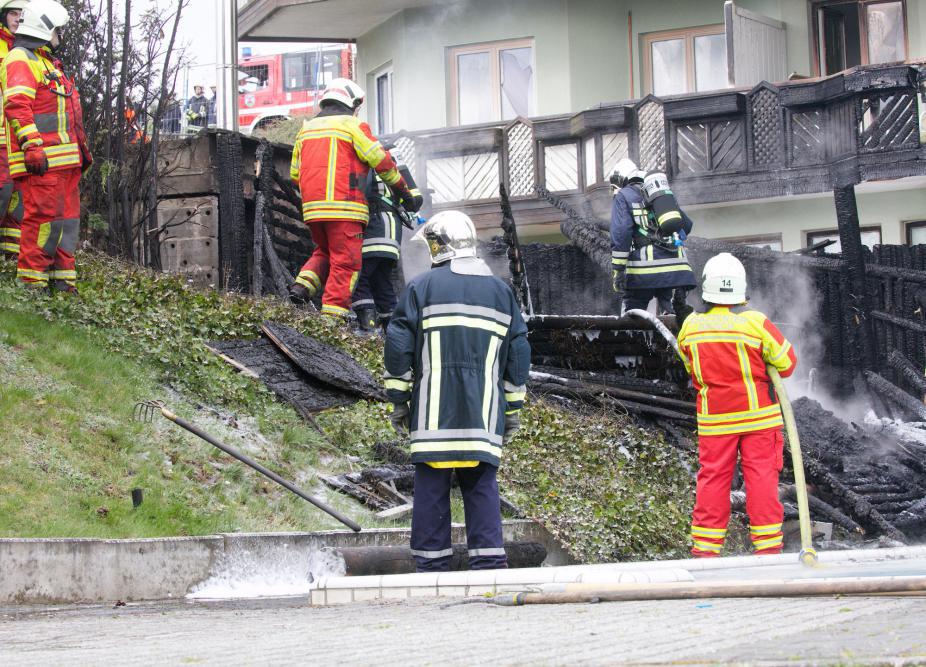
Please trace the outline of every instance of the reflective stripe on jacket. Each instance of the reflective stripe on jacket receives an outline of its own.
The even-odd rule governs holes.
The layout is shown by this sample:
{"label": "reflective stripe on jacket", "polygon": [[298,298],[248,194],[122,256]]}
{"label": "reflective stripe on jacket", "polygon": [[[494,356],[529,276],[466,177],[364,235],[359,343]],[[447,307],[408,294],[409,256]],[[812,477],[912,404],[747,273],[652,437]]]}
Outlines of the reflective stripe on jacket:
{"label": "reflective stripe on jacket", "polygon": [[[0,25],[0,65],[3,62],[13,46],[14,37],[5,26]],[[6,151],[7,141],[6,119],[3,116],[0,120],[0,150]]]}
{"label": "reflective stripe on jacket", "polygon": [[19,46],[10,51],[0,69],[0,82],[4,97],[4,114],[7,122],[10,166],[10,172],[13,177],[26,175],[23,151],[31,145],[41,146],[47,158],[50,171],[80,166],[82,161],[78,138],[79,130],[82,126],[82,114],[79,97],[75,86],[49,57],[50,53],[45,47],[34,50]]}
{"label": "reflective stripe on jacket", "polygon": [[[610,230],[612,253],[612,271],[626,271],[626,289],[694,288],[696,283],[683,247],[670,249],[654,243],[640,231],[646,228],[646,218],[650,214],[645,205],[642,191],[635,185],[628,185],[621,189],[613,198]],[[689,217],[683,213],[683,228],[686,234],[690,233],[693,225]]]}
{"label": "reflective stripe on jacket", "polygon": [[492,275],[461,275],[451,270],[449,261],[413,279],[401,295],[387,330],[385,348],[385,386],[390,400],[396,403],[410,402],[411,462],[482,461],[498,467],[502,450],[505,414],[519,410],[523,404],[530,365],[530,349],[527,339],[527,330],[512,290],[504,283]]}
{"label": "reflective stripe on jacket", "polygon": [[771,321],[759,311],[732,312],[729,307],[715,306],[706,313],[695,313],[686,318],[678,337],[679,348],[686,368],[691,374],[698,394],[697,405],[699,435],[721,435],[743,433],[781,427],[783,423],[779,404],[772,390],[766,368],[768,363],[777,369],[782,377],[790,376],[796,366],[797,360],[793,347]]}
{"label": "reflective stripe on jacket", "polygon": [[325,109],[317,116],[304,122],[303,126],[296,139],[292,158],[290,176],[299,186],[303,203],[303,220],[307,222],[329,220],[357,220],[367,224],[369,213],[364,191],[369,169],[373,168],[386,184],[404,190],[407,186],[398,171],[392,157],[373,135],[368,125],[352,115],[331,109]]}

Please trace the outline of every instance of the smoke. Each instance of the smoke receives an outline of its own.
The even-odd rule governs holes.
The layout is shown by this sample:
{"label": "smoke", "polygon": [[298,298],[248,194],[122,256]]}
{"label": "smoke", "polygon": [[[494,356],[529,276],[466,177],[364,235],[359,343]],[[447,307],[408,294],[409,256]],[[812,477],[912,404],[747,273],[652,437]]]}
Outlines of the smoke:
{"label": "smoke", "polygon": [[782,260],[771,264],[763,262],[755,265],[763,268],[772,267],[761,276],[749,275],[749,283],[758,285],[755,290],[749,289],[750,307],[766,314],[792,344],[798,359],[798,365],[794,374],[785,381],[789,396],[793,400],[803,396],[815,400],[843,421],[861,423],[872,409],[863,395],[857,395],[851,399],[839,398],[828,391],[822,375],[825,371],[825,342],[823,335],[826,325],[821,316],[822,296],[816,286],[812,272],[797,259],[782,255]]}

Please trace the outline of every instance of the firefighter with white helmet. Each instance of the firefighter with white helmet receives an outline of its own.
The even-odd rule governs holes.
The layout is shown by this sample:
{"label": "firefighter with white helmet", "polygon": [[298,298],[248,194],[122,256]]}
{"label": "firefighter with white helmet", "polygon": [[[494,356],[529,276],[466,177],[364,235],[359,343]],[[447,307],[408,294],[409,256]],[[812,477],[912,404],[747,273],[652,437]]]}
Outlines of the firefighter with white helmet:
{"label": "firefighter with white helmet", "polygon": [[[22,210],[19,193],[14,190],[14,182],[9,173],[5,122],[0,117],[0,255],[14,258],[18,256],[21,231]],[[23,10],[28,4],[28,0],[0,0],[0,64],[5,59],[13,45]]]}
{"label": "firefighter with white helmet", "polygon": [[444,211],[432,217],[413,237],[428,244],[433,268],[412,280],[402,294],[386,333],[385,356],[385,388],[393,406],[392,423],[398,432],[409,435],[411,459],[415,466],[415,499],[412,522],[411,547],[419,571],[448,571],[451,558],[450,492],[452,475],[455,469],[464,500],[470,569],[490,569],[507,567],[502,535],[499,497],[496,475],[503,447],[517,429],[531,362],[527,330],[511,287],[491,274],[489,267],[477,255],[477,235],[471,219],[460,211]]}
{"label": "firefighter with white helmet", "polygon": [[188,100],[186,114],[189,126],[203,128],[207,126],[209,107],[209,100],[204,93],[205,87],[200,83],[193,85],[194,93]]}
{"label": "firefighter with white helmet", "polygon": [[336,78],[328,84],[320,100],[321,111],[313,118],[306,121],[296,138],[290,172],[292,180],[299,186],[303,204],[303,221],[309,226],[316,249],[300,271],[289,291],[291,300],[304,304],[324,287],[322,313],[346,319],[350,312],[351,298],[362,264],[363,231],[369,220],[369,207],[364,193],[371,168],[392,191],[396,201],[412,212],[417,211],[422,201],[410,192],[391,155],[373,135],[369,126],[355,116],[364,99],[364,91],[350,79]]}
{"label": "firefighter with white helmet", "polygon": [[640,169],[632,160],[623,157],[613,168],[610,179],[614,192],[611,217],[612,276],[613,288],[619,303],[623,302],[624,309],[646,309],[653,298],[657,299],[660,315],[677,310],[680,318],[689,312],[685,300],[688,290],[696,285],[682,241],[692,228],[692,221],[678,208],[664,175],[660,173],[648,174]]}
{"label": "firefighter with white helmet", "polygon": [[697,392],[697,415],[699,438],[699,467],[691,533],[693,543],[692,554],[697,557],[713,557],[719,555],[723,545],[730,513],[730,489],[739,456],[747,495],[746,506],[750,524],[750,537],[756,554],[773,554],[781,552],[783,509],[778,497],[778,480],[783,458],[782,416],[778,402],[770,385],[767,366],[775,367],[783,378],[792,375],[797,362],[795,351],[776,326],[763,314],[754,310],[733,311],[732,307],[745,305],[747,284],[745,267],[730,253],[721,253],[706,262],[702,276],[702,296],[706,309],[704,313],[694,313],[685,320],[678,335],[679,350]]}
{"label": "firefighter with white helmet", "polygon": [[19,280],[26,286],[42,288],[50,284],[54,290],[70,293],[77,293],[74,255],[79,237],[80,202],[78,186],[82,171],[90,167],[92,158],[84,129],[79,94],[73,83],[61,69],[61,63],[52,55],[62,39],[58,31],[70,20],[66,9],[54,0],[32,0],[23,11],[13,48],[3,62],[0,81],[4,94],[4,113],[7,125],[10,172],[21,194],[23,206],[22,232],[17,272]]}

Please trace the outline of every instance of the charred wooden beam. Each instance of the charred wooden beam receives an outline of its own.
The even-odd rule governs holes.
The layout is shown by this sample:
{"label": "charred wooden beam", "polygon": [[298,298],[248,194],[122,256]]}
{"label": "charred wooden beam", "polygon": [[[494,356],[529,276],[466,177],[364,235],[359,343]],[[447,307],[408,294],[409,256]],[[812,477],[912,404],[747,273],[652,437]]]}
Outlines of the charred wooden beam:
{"label": "charred wooden beam", "polygon": [[574,387],[567,387],[560,384],[548,382],[531,383],[531,390],[535,393],[541,395],[554,395],[578,400],[598,406],[607,405],[620,407],[630,413],[649,416],[689,424],[696,424],[696,419],[694,415],[625,399],[619,399],[597,391]]}
{"label": "charred wooden beam", "polygon": [[499,188],[500,203],[502,214],[502,221],[503,239],[507,247],[507,256],[509,260],[509,272],[511,276],[512,287],[521,307],[522,311],[529,315],[533,315],[533,308],[527,276],[512,210],[505,185],[500,183]]}
{"label": "charred wooden beam", "polygon": [[868,532],[885,535],[890,538],[906,543],[907,539],[903,532],[893,525],[862,496],[854,492],[839,480],[819,462],[805,454],[804,459],[805,471],[808,479],[821,491],[829,496],[832,504],[837,505],[842,509]]}
{"label": "charred wooden beam", "polygon": [[[403,546],[363,546],[361,547],[342,547],[326,549],[342,559],[345,565],[345,576],[360,576],[413,573],[417,570],[410,548]],[[509,568],[518,568],[539,567],[547,557],[546,547],[537,542],[506,542],[504,546]],[[468,550],[465,544],[454,544],[450,567],[451,571],[462,571],[468,569]]]}
{"label": "charred wooden beam", "polygon": [[[297,209],[291,206],[276,200],[271,200],[269,207],[276,212],[294,221],[301,221],[302,217]],[[279,197],[282,193],[278,190],[274,190],[274,195]]]}
{"label": "charred wooden beam", "polygon": [[274,285],[274,289],[277,295],[284,300],[288,300],[288,289],[293,280],[292,276],[279,258],[274,246],[267,225],[262,228],[263,246],[263,250],[270,270],[270,274]]}
{"label": "charred wooden beam", "polygon": [[678,397],[687,392],[675,382],[626,376],[616,371],[597,370],[589,371],[539,365],[534,364],[531,368],[537,372],[550,374],[585,382],[663,396]]}
{"label": "charred wooden beam", "polygon": [[[526,321],[529,330],[551,329],[556,330],[566,329],[587,330],[641,330],[654,331],[655,327],[648,321],[640,318],[627,315],[622,316],[596,315],[540,315],[531,316]],[[659,318],[671,331],[677,329],[675,316],[664,316]]]}
{"label": "charred wooden beam", "polygon": [[888,363],[895,370],[917,391],[920,396],[926,396],[926,378],[923,373],[919,371],[909,359],[898,350],[894,348],[888,355]]}
{"label": "charred wooden beam", "polygon": [[872,371],[865,371],[865,377],[869,388],[883,397],[891,401],[913,416],[916,421],[926,421],[926,405],[911,396],[903,390]]}
{"label": "charred wooden beam", "polygon": [[[854,520],[836,508],[813,495],[808,494],[808,502],[811,515],[831,522],[842,527],[851,532],[859,534],[865,534],[864,529]],[[796,487],[793,485],[783,485],[779,487],[780,497],[784,500],[797,501]]]}
{"label": "charred wooden beam", "polygon": [[610,241],[601,232],[595,224],[585,219],[571,206],[564,200],[546,189],[538,186],[535,190],[540,197],[567,215],[561,224],[561,231],[568,238],[588,256],[598,266],[610,274],[611,268],[611,254]]}
{"label": "charred wooden beam", "polygon": [[571,379],[549,374],[531,371],[529,386],[549,384],[555,384],[574,389],[591,392],[596,394],[674,410],[693,415],[696,413],[696,405],[692,402],[684,401],[641,392]]}
{"label": "charred wooden beam", "polygon": [[[280,198],[290,204],[298,210],[301,210],[302,204],[301,197],[293,185],[288,176],[282,176],[274,169],[272,173],[273,180],[279,188],[282,196]],[[301,219],[300,215],[295,219]]]}
{"label": "charred wooden beam", "polygon": [[854,185],[834,188],[834,195],[842,258],[846,262],[850,289],[851,309],[855,314],[846,313],[847,321],[857,340],[860,354],[861,370],[867,371],[875,368],[876,359],[874,334],[869,314],[873,310],[866,288],[866,249],[861,240],[858,213]]}

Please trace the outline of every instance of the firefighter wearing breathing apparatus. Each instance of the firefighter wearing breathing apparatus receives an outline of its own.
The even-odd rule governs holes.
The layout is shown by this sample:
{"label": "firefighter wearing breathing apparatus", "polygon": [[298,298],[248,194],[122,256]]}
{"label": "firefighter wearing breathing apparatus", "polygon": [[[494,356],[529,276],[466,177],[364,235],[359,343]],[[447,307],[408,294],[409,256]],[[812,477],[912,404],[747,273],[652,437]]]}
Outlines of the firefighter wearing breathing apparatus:
{"label": "firefighter wearing breathing apparatus", "polygon": [[[352,307],[357,317],[359,327],[365,331],[375,331],[378,321],[385,329],[397,301],[392,279],[400,257],[403,228],[403,222],[409,225],[408,219],[415,216],[408,212],[403,204],[397,201],[391,190],[373,169],[369,171],[366,196],[369,207],[369,221],[364,231],[362,250],[362,265],[353,295]],[[401,153],[393,146],[384,146],[391,154],[398,170],[413,197],[412,208],[420,209],[423,199]]]}
{"label": "firefighter wearing breathing apparatus", "polygon": [[470,569],[506,568],[496,473],[503,447],[518,428],[530,366],[530,349],[527,339],[527,329],[511,287],[492,275],[488,266],[476,256],[476,231],[469,217],[459,211],[445,211],[433,216],[413,237],[428,243],[433,268],[412,280],[402,294],[385,335],[385,386],[393,407],[392,422],[397,432],[410,435],[411,460],[415,465],[415,494],[410,545],[419,571],[448,571],[452,557],[450,503],[451,477],[455,470],[463,496]]}
{"label": "firefighter wearing breathing apparatus", "polygon": [[687,309],[685,299],[688,290],[697,286],[682,243],[693,227],[691,220],[677,205],[664,174],[657,172],[648,174],[638,169],[633,161],[624,157],[615,166],[609,179],[615,191],[612,207],[610,234],[611,238],[613,288],[619,303],[622,299],[624,309],[646,309],[653,298],[657,298],[659,315]]}
{"label": "firefighter wearing breathing apparatus", "polygon": [[10,172],[21,194],[23,205],[22,230],[17,275],[25,286],[43,288],[50,284],[54,290],[70,293],[77,293],[74,253],[78,242],[80,213],[79,182],[82,172],[91,166],[92,158],[84,129],[79,95],[72,81],[62,72],[60,63],[52,55],[60,40],[59,30],[70,20],[66,9],[55,0],[32,0],[24,9],[13,48],[3,62],[0,79],[4,95],[4,114],[7,125]]}
{"label": "firefighter wearing breathing apparatus", "polygon": [[702,296],[707,311],[689,315],[678,334],[678,350],[698,392],[697,415],[699,442],[699,466],[691,532],[694,557],[716,557],[723,547],[730,515],[730,491],[738,457],[746,487],[746,506],[754,552],[759,555],[781,553],[783,540],[782,533],[783,509],[778,497],[778,480],[783,461],[782,414],[777,397],[771,387],[767,366],[775,368],[782,378],[792,375],[797,363],[795,351],[776,326],[763,314],[754,310],[735,312],[731,308],[746,304],[746,272],[741,262],[730,253],[721,253],[708,260],[703,269]]}

